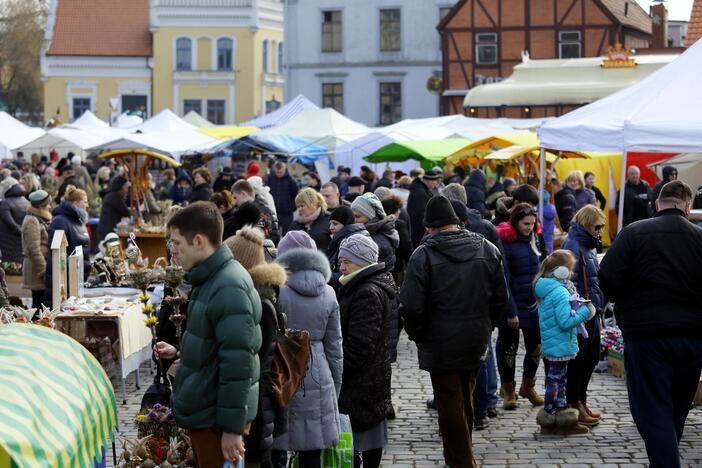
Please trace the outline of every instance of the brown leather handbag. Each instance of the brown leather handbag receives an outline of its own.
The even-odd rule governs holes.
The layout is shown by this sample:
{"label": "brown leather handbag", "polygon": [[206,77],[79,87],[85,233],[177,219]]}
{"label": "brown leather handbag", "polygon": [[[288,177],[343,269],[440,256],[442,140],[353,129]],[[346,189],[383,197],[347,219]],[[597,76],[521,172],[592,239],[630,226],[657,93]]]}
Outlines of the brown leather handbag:
{"label": "brown leather handbag", "polygon": [[285,328],[285,321],[284,314],[278,314],[278,334],[276,340],[274,357],[271,367],[271,378],[273,398],[279,407],[286,407],[303,383],[310,359],[310,339],[308,330],[294,330]]}

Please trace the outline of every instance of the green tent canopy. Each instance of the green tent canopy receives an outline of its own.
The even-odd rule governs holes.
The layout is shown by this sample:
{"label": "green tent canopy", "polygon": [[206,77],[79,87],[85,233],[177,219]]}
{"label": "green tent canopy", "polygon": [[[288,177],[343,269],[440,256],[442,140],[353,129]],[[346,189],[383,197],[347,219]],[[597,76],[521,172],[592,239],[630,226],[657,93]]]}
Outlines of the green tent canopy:
{"label": "green tent canopy", "polygon": [[395,162],[402,162],[412,159],[418,160],[424,166],[432,167],[437,164],[442,164],[444,158],[454,153],[464,147],[470,145],[473,141],[466,139],[447,139],[443,140],[425,140],[396,142],[386,145],[363,159],[372,163]]}

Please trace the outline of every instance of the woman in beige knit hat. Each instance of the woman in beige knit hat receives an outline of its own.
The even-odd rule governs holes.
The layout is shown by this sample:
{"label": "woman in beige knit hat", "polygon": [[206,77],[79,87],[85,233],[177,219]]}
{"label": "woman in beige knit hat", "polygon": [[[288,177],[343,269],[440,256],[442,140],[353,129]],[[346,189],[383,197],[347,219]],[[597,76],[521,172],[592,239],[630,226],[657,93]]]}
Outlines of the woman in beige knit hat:
{"label": "woman in beige knit hat", "polygon": [[280,288],[287,282],[287,275],[285,269],[277,263],[266,263],[264,259],[264,239],[263,232],[257,228],[245,227],[225,241],[235,258],[249,273],[260,297],[262,314],[260,324],[262,335],[262,343],[259,351],[260,371],[258,411],[248,434],[245,438],[247,464],[270,465],[271,450],[275,422],[279,410],[272,399],[271,374],[271,365],[274,353],[278,324],[275,306]]}

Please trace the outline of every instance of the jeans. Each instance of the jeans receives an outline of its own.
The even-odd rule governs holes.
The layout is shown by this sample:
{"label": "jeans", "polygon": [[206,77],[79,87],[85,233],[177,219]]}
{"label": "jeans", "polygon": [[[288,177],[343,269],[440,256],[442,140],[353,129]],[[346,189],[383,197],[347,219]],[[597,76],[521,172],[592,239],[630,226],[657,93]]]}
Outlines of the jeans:
{"label": "jeans", "polygon": [[497,375],[495,365],[495,360],[491,338],[488,343],[488,353],[485,361],[479,371],[473,396],[474,397],[475,415],[481,417],[485,417],[488,410],[496,407],[498,399],[497,394]]}
{"label": "jeans", "polygon": [[430,373],[436,401],[439,425],[442,437],[444,458],[447,465],[452,468],[477,468],[473,455],[472,438],[473,416],[473,403],[472,399],[478,372],[477,368],[476,370],[455,371],[450,373]]}
{"label": "jeans", "polygon": [[599,362],[600,354],[600,321],[599,317],[595,317],[594,319],[584,323],[590,337],[586,339],[578,333],[577,340],[578,338],[579,351],[575,358],[569,362],[568,366],[567,387],[567,401],[571,404],[575,404],[579,402],[587,403],[587,391],[594,369]]}
{"label": "jeans", "polygon": [[567,407],[566,398],[566,387],[568,367],[569,361],[550,361],[546,358],[545,363],[545,381],[544,410],[550,414],[555,414],[557,410],[565,409]]}
{"label": "jeans", "polygon": [[686,419],[697,389],[702,369],[702,339],[674,338],[654,338],[638,340],[625,341],[625,367],[630,410],[639,432],[645,443],[650,463],[650,468],[680,468],[680,458],[678,446],[682,436]]}
{"label": "jeans", "polygon": [[[516,363],[516,359],[519,343],[519,330],[506,326],[500,326],[496,345],[497,365],[502,385],[515,383]],[[538,328],[522,329],[526,351],[523,362],[523,378],[533,379],[536,375],[541,357],[541,340],[539,327]]]}

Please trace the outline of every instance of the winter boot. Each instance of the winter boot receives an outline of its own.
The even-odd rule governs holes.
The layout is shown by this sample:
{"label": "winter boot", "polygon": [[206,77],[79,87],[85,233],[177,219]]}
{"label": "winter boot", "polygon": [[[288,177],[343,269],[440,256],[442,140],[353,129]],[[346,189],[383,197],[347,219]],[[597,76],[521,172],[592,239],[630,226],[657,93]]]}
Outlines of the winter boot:
{"label": "winter boot", "polygon": [[555,418],[555,429],[556,433],[563,436],[585,434],[589,433],[589,428],[578,423],[579,412],[574,409],[565,409],[557,411]]}
{"label": "winter boot", "polygon": [[588,407],[586,402],[583,401],[582,404],[586,411],[590,416],[599,420],[602,416],[602,413],[598,411],[593,410]]}
{"label": "winter boot", "polygon": [[513,383],[502,384],[501,393],[503,396],[503,409],[508,410],[515,410],[517,407],[517,396],[515,392],[515,384]]}
{"label": "winter boot", "polygon": [[541,435],[552,435],[557,434],[556,425],[556,416],[549,413],[545,411],[542,407],[537,414],[536,420],[537,424],[541,427]]}
{"label": "winter boot", "polygon": [[582,402],[578,402],[574,404],[573,403],[572,408],[577,410],[579,414],[578,420],[580,424],[590,427],[594,426],[599,424],[599,419],[590,416]]}
{"label": "winter boot", "polygon": [[523,378],[522,383],[519,390],[519,396],[526,398],[535,406],[544,406],[544,401],[543,397],[538,394],[535,389],[536,379],[534,378]]}

